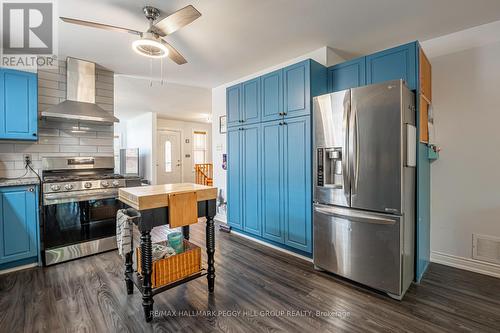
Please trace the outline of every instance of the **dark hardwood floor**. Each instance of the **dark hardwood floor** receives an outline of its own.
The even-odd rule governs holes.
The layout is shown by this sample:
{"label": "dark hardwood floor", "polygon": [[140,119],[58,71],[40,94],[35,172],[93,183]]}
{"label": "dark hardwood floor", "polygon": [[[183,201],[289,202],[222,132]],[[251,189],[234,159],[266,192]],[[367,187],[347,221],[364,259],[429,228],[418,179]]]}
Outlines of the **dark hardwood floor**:
{"label": "dark hardwood floor", "polygon": [[[206,278],[201,278],[156,296],[154,307],[159,311],[151,324],[144,322],[140,293],[136,290],[133,295],[127,296],[123,276],[123,263],[116,251],[101,254],[46,268],[37,268],[0,275],[0,332],[137,332],[148,331],[171,332],[209,332],[213,331],[234,332],[432,332],[500,332],[500,279],[485,276],[435,264],[431,265],[421,284],[412,286],[401,303],[383,295],[321,272],[315,271],[311,263],[255,243],[235,235],[216,232],[216,283],[214,295],[208,296]],[[191,227],[191,240],[204,247],[204,222]],[[152,241],[165,239],[165,230],[155,228]]]}

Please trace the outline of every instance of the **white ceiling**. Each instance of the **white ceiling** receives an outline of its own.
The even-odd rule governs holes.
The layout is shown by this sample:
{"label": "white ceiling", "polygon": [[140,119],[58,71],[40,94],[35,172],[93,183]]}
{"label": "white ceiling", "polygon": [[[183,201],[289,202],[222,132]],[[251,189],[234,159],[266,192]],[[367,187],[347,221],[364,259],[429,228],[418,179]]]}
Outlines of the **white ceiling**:
{"label": "white ceiling", "polygon": [[115,78],[115,115],[122,120],[126,120],[145,112],[156,112],[159,116],[174,119],[199,122],[208,122],[208,119],[211,114],[211,89],[168,83],[162,84],[157,81],[153,81],[151,86],[150,80],[127,77],[117,75]]}
{"label": "white ceiling", "polygon": [[[346,58],[356,55],[364,54],[416,39],[424,40],[500,19],[500,1],[495,0],[274,0],[66,0],[58,2],[59,15],[94,21],[145,31],[147,23],[140,9],[146,4],[154,5],[166,13],[172,12],[190,3],[200,10],[202,17],[167,38],[188,60],[189,64],[178,66],[171,62],[166,63],[166,77],[169,82],[205,87],[213,87],[298,56],[326,45],[330,46]],[[145,58],[135,54],[129,45],[136,38],[132,35],[72,25],[60,22],[59,27],[60,56],[70,55],[94,61],[118,73],[137,76],[150,76],[150,62]],[[158,72],[159,65],[156,61],[154,73]]]}

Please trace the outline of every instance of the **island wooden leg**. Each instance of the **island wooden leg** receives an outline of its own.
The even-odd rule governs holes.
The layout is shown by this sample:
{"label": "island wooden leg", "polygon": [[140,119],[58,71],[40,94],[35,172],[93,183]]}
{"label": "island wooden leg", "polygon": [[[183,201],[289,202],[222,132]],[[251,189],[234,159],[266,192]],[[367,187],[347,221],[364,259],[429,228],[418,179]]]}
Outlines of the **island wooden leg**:
{"label": "island wooden leg", "polygon": [[207,262],[208,266],[207,271],[208,289],[210,293],[214,291],[215,275],[215,264],[214,260],[215,248],[215,232],[213,216],[207,216],[206,227],[206,238],[207,258],[208,256]]}
{"label": "island wooden leg", "polygon": [[151,280],[152,268],[152,248],[150,230],[141,232],[141,267],[143,279],[143,303],[142,303],[144,311],[146,321],[149,322],[152,320],[153,303],[152,286]]}
{"label": "island wooden leg", "polygon": [[133,273],[133,249],[130,253],[126,253],[125,260],[125,280],[127,292],[128,295],[133,294],[133,290],[134,286],[133,287],[133,282],[130,277]]}
{"label": "island wooden leg", "polygon": [[184,239],[189,240],[190,236],[190,229],[189,225],[185,226],[182,226],[182,231]]}

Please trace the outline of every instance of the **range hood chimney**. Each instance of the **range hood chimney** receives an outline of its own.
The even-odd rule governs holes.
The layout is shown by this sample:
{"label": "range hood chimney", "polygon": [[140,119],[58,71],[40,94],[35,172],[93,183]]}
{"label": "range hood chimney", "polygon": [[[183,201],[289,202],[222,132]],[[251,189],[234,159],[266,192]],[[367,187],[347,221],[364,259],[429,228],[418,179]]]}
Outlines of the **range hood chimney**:
{"label": "range hood chimney", "polygon": [[40,113],[42,117],[70,120],[77,120],[82,122],[99,123],[110,125],[120,120],[95,104],[95,63],[89,62],[74,58],[68,57],[66,62],[67,68],[67,91],[66,100]]}

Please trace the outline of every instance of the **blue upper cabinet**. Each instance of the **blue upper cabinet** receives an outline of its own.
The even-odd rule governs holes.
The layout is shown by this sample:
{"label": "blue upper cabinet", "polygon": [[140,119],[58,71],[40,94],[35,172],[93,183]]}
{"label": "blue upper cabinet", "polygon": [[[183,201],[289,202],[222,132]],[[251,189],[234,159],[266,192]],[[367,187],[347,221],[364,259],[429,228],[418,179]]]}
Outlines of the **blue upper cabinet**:
{"label": "blue upper cabinet", "polygon": [[284,100],[284,115],[288,117],[292,117],[306,115],[310,114],[311,99],[310,90],[310,60],[307,60],[287,67],[283,69]]}
{"label": "blue upper cabinet", "polygon": [[281,118],[283,110],[283,87],[282,70],[277,70],[279,71],[272,72],[261,77],[262,95],[262,111],[261,120],[264,121],[276,120]]}
{"label": "blue upper cabinet", "polygon": [[12,267],[16,263],[26,264],[28,262],[21,262],[31,258],[31,262],[38,261],[38,224],[37,201],[37,188],[34,186],[19,186],[17,187],[6,187],[0,188],[0,269]]}
{"label": "blue upper cabinet", "polygon": [[241,116],[242,123],[247,124],[251,124],[260,122],[260,109],[261,105],[260,100],[260,77],[252,80],[245,82],[241,84],[242,96],[242,101]]}
{"label": "blue upper cabinet", "polygon": [[328,70],[328,92],[334,92],[343,90],[362,86],[366,84],[366,78],[365,57],[355,59],[332,66]]}
{"label": "blue upper cabinet", "polygon": [[411,42],[413,43],[403,45],[373,54],[366,57],[366,83],[370,84],[399,79],[405,80],[409,88],[413,90],[417,89],[417,42]]}
{"label": "blue upper cabinet", "polygon": [[31,140],[36,141],[38,138],[38,116],[37,105],[38,101],[37,82],[37,74],[7,69],[0,69],[0,99],[1,103],[0,108],[1,115],[0,120],[0,139],[19,140]]}
{"label": "blue upper cabinet", "polygon": [[242,119],[241,112],[241,85],[237,85],[228,88],[226,92],[227,116],[227,126],[234,126],[240,124]]}

